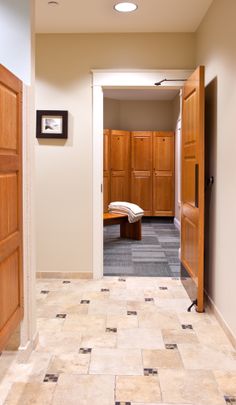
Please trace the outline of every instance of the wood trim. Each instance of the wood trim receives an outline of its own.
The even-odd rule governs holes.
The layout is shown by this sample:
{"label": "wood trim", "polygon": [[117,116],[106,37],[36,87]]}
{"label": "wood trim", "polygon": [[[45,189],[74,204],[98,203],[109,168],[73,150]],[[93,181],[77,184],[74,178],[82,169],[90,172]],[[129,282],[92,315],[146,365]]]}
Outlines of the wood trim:
{"label": "wood trim", "polygon": [[56,272],[48,271],[44,271],[42,272],[36,272],[36,278],[39,279],[63,279],[67,280],[74,279],[92,279],[93,277],[93,273],[91,272]]}

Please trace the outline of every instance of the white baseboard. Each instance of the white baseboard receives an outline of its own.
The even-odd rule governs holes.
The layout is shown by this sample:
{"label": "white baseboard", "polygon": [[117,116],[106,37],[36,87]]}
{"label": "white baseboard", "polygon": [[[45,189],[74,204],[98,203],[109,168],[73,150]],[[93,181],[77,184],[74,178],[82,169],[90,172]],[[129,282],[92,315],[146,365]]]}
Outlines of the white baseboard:
{"label": "white baseboard", "polygon": [[222,328],[230,341],[235,350],[236,348],[236,337],[229,326],[224,319],[221,313],[213,301],[205,291],[205,295],[207,303],[207,305],[209,309],[214,315]]}
{"label": "white baseboard", "polygon": [[39,336],[38,331],[37,331],[34,336],[31,342],[29,340],[25,346],[20,346],[18,349],[18,362],[23,363],[27,362],[30,355],[37,345],[38,343]]}
{"label": "white baseboard", "polygon": [[174,224],[179,231],[180,231],[180,222],[175,216],[174,220]]}

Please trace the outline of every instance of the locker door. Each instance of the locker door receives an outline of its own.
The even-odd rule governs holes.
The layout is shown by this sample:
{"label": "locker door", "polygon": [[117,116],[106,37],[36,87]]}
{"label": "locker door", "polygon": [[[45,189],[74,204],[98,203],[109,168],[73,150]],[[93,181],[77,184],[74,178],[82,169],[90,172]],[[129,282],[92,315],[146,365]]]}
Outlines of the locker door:
{"label": "locker door", "polygon": [[140,131],[136,132],[132,132],[131,135],[131,202],[132,202],[138,205],[143,209],[146,216],[152,215],[152,147],[153,137],[151,131]]}
{"label": "locker door", "polygon": [[111,176],[111,201],[130,201],[130,132],[117,130],[112,130],[110,134],[110,154]]}
{"label": "locker door", "polygon": [[154,133],[153,148],[153,216],[174,216],[174,132],[163,132],[159,131]]}

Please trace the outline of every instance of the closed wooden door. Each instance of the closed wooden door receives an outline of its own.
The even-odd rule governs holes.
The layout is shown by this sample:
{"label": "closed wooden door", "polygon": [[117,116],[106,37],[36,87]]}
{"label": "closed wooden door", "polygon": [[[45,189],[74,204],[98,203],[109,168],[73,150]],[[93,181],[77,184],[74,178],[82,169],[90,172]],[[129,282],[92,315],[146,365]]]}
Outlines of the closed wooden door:
{"label": "closed wooden door", "polygon": [[108,205],[110,202],[110,155],[109,150],[110,144],[109,139],[110,131],[107,129],[105,129],[104,132],[103,154],[103,196],[104,208],[104,212],[108,212]]}
{"label": "closed wooden door", "polygon": [[204,208],[204,68],[202,65],[193,73],[187,81],[183,89],[182,126],[182,188],[181,223],[181,266],[183,278],[182,281],[188,292],[192,300],[197,300],[197,311],[201,313],[204,309]]}
{"label": "closed wooden door", "polygon": [[0,353],[11,335],[19,324],[23,316],[23,285],[22,281],[23,277],[22,252],[22,133],[22,82],[0,64]]}
{"label": "closed wooden door", "polygon": [[124,131],[112,130],[110,133],[110,155],[111,177],[111,201],[130,201],[130,132]]}
{"label": "closed wooden door", "polygon": [[174,132],[155,132],[153,140],[153,216],[174,216]]}
{"label": "closed wooden door", "polygon": [[137,131],[131,133],[131,202],[136,204],[140,206],[144,211],[144,215],[148,216],[152,215],[152,177],[153,145],[152,147],[153,140],[152,131]]}

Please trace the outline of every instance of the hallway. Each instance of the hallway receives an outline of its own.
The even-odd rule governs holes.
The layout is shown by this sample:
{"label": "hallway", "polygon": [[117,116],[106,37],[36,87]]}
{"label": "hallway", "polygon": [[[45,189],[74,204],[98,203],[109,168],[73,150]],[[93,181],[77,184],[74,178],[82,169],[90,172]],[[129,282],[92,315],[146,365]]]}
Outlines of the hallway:
{"label": "hallway", "polygon": [[9,405],[132,405],[173,405],[217,405],[236,404],[236,353],[214,317],[208,311],[202,314],[185,312],[190,302],[178,278],[139,278],[107,277],[101,280],[37,280],[39,343],[26,364],[19,364],[16,355],[12,352],[4,352],[0,358],[0,404]]}

